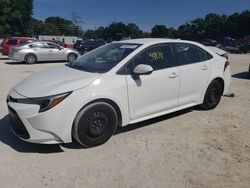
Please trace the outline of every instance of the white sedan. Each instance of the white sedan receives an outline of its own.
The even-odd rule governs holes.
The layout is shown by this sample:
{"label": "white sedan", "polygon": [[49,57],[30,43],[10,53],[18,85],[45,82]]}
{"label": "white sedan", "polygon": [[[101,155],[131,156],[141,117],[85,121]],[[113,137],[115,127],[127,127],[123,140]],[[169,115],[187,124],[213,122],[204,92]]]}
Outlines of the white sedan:
{"label": "white sedan", "polygon": [[84,55],[72,63],[33,75],[14,86],[7,98],[8,107],[14,133],[22,139],[29,142],[49,144],[56,143],[69,143],[74,138],[82,145],[89,147],[95,146],[105,143],[113,134],[117,127],[135,123],[200,104],[203,109],[210,110],[216,107],[220,101],[222,95],[228,93],[231,79],[230,66],[227,60],[201,44],[189,41],[166,39],[136,39],[108,44]]}

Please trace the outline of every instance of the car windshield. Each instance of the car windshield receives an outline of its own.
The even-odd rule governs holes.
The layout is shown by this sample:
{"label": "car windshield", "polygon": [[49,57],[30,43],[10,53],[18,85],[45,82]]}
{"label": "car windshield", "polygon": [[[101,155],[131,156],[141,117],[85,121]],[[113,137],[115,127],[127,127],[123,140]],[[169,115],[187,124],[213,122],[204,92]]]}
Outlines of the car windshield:
{"label": "car windshield", "polygon": [[109,71],[132,52],[140,46],[139,44],[121,43],[112,43],[96,49],[92,51],[87,53],[79,58],[71,64],[67,64],[68,66],[85,71],[90,72],[103,73]]}

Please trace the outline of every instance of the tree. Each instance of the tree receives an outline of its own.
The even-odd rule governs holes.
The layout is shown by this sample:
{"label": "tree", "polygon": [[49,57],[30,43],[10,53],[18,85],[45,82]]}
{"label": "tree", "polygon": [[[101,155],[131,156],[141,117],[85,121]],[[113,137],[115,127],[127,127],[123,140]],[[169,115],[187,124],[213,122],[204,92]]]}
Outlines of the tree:
{"label": "tree", "polygon": [[89,39],[96,39],[97,38],[96,35],[96,31],[94,30],[87,30],[84,35],[84,38]]}
{"label": "tree", "polygon": [[3,36],[9,36],[7,35],[14,36],[19,36],[23,35],[26,36],[30,35],[32,31],[31,31],[29,27],[31,23],[31,18],[33,7],[33,0],[0,0],[0,35]]}
{"label": "tree", "polygon": [[155,38],[161,38],[168,37],[168,28],[167,30],[166,26],[162,25],[156,25],[152,28],[151,32],[151,36]]}
{"label": "tree", "polygon": [[107,30],[108,38],[110,38],[114,40],[118,41],[125,37],[128,37],[127,30],[127,28],[125,24],[121,22],[114,22],[108,26]]}
{"label": "tree", "polygon": [[127,28],[127,36],[131,38],[138,38],[142,37],[143,33],[136,24],[132,23],[130,23],[126,26]]}

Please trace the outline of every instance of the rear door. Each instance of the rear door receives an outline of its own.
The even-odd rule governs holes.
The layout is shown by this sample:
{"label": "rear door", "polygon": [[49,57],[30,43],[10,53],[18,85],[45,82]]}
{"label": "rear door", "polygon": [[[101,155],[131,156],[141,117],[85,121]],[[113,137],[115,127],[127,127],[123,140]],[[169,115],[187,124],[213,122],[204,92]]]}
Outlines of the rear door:
{"label": "rear door", "polygon": [[213,62],[212,57],[209,53],[197,46],[192,44],[186,43],[175,43],[175,55],[180,71],[180,82],[179,105],[183,105],[195,103],[199,102],[199,101],[203,94],[205,88],[209,79],[212,67]]}
{"label": "rear door", "polygon": [[46,44],[42,42],[40,43],[35,43],[31,45],[36,56],[37,56],[39,62],[40,61],[44,61],[53,60],[52,55],[49,50],[51,50],[45,45]]}
{"label": "rear door", "polygon": [[[127,82],[129,101],[130,119],[136,119],[161,112],[172,108],[178,106],[178,97],[179,87],[180,81],[179,70],[175,63],[172,49],[171,44],[167,43],[168,44],[162,44],[150,47],[134,57],[132,61],[128,64],[126,68],[127,76],[126,75]],[[137,76],[133,75],[132,71],[138,64],[146,64],[152,66],[154,71],[149,75],[141,75]]]}
{"label": "rear door", "polygon": [[8,55],[9,51],[9,49],[11,46],[15,46],[18,45],[18,40],[16,39],[8,39],[8,40],[4,46],[3,47],[3,51],[4,55]]}

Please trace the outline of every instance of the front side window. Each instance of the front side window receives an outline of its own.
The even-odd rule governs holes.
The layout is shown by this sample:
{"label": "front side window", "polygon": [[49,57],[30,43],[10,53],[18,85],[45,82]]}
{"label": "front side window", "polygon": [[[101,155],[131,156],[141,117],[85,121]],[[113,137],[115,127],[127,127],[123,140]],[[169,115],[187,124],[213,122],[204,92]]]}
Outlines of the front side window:
{"label": "front side window", "polygon": [[131,61],[132,62],[128,64],[126,72],[129,73],[138,65],[140,64],[144,64],[152,66],[153,70],[159,70],[172,67],[175,66],[173,54],[171,46],[171,44],[165,44],[157,46],[153,47],[150,47],[150,48],[135,56]]}
{"label": "front side window", "polygon": [[195,63],[206,61],[212,58],[212,57],[209,53],[202,49],[196,46],[189,44],[180,43],[175,45],[176,47],[176,55],[177,61],[179,65],[183,65]]}
{"label": "front side window", "polygon": [[59,49],[59,46],[55,44],[51,43],[47,43],[47,45],[45,45],[49,48],[54,49]]}
{"label": "front side window", "polygon": [[110,70],[119,63],[126,57],[141,45],[138,44],[122,43],[112,43],[96,49],[87,53],[79,58],[71,64],[68,64],[70,67],[90,72],[104,73]]}

